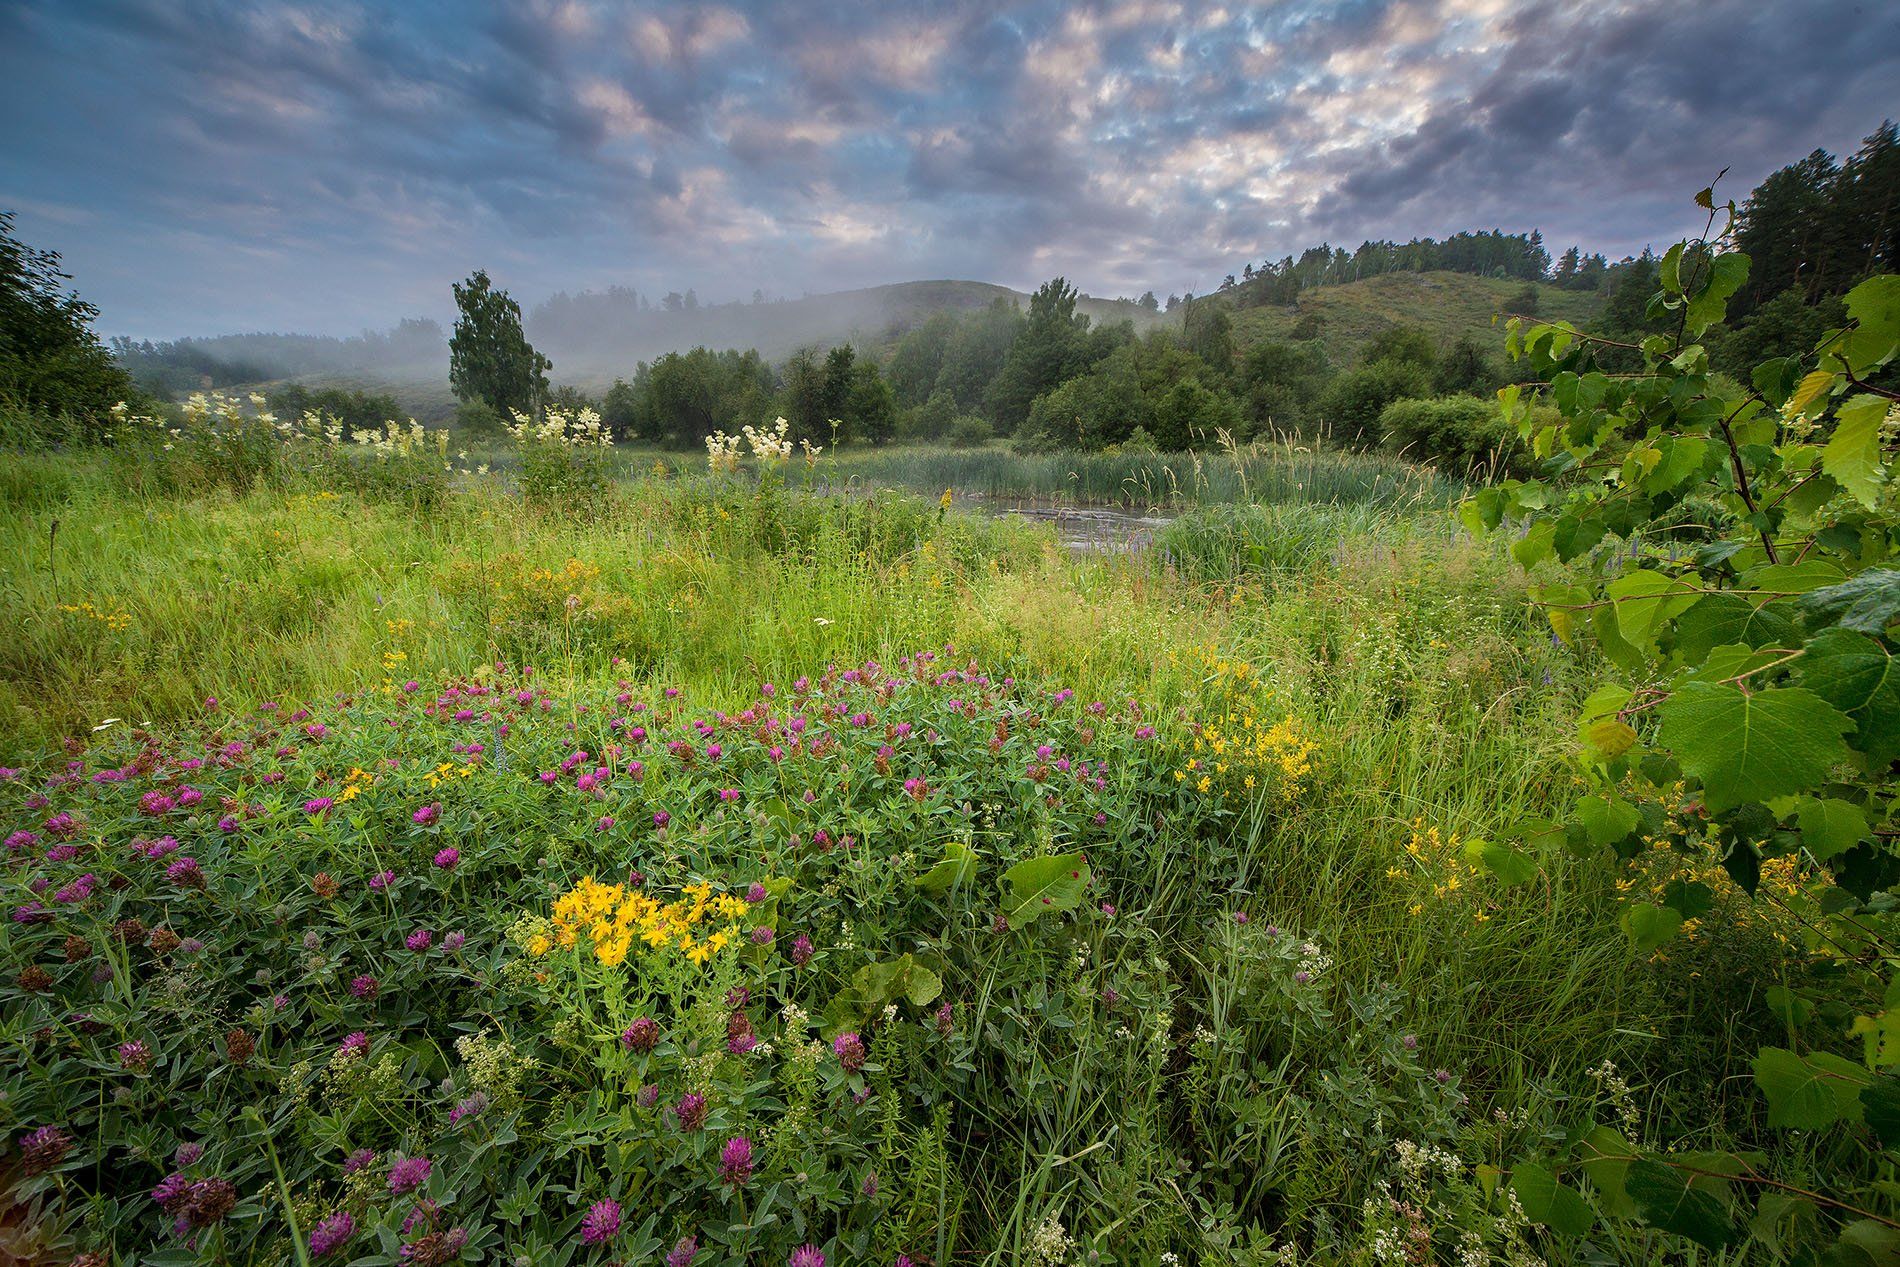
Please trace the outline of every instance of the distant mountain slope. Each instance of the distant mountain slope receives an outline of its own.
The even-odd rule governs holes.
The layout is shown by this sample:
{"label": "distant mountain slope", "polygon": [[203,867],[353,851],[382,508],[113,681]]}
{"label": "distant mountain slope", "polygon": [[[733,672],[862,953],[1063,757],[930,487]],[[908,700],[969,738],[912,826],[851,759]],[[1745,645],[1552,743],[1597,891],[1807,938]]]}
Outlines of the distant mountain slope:
{"label": "distant mountain slope", "polygon": [[[1399,324],[1427,329],[1443,348],[1465,334],[1491,349],[1501,349],[1503,322],[1492,318],[1512,311],[1529,282],[1439,271],[1423,273],[1394,272],[1359,281],[1304,290],[1295,306],[1232,307],[1237,350],[1267,339],[1287,339],[1305,316],[1318,318],[1318,335],[1335,367],[1356,362],[1360,349],[1381,331]],[[1595,292],[1565,290],[1548,284],[1534,284],[1538,295],[1535,316],[1548,320],[1562,319],[1585,325],[1596,316],[1604,300]],[[1227,297],[1218,293],[1195,302],[1223,302]]]}

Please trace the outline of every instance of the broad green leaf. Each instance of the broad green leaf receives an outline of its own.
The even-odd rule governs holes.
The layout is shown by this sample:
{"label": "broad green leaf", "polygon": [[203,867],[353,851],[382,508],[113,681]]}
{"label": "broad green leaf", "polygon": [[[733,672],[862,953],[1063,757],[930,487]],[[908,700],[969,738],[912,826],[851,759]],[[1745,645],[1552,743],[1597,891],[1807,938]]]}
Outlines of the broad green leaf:
{"label": "broad green leaf", "polygon": [[1621,576],[1607,587],[1605,592],[1614,604],[1618,633],[1632,646],[1646,649],[1653,648],[1659,624],[1680,614],[1695,603],[1699,598],[1686,583],[1649,570],[1638,570]]}
{"label": "broad green leaf", "polygon": [[1799,801],[1796,814],[1804,845],[1819,860],[1824,860],[1845,852],[1868,837],[1869,831],[1865,812],[1858,806],[1844,800],[1804,797]]}
{"label": "broad green leaf", "polygon": [[1687,243],[1677,242],[1670,247],[1659,262],[1658,275],[1660,283],[1664,290],[1672,295],[1681,295],[1685,288],[1680,276],[1681,263]]}
{"label": "broad green leaf", "polygon": [[1849,742],[1879,767],[1900,755],[1900,667],[1879,643],[1863,635],[1836,628],[1823,631],[1809,642],[1799,663],[1801,685],[1848,716],[1857,726]]}
{"label": "broad green leaf", "polygon": [[1606,761],[1612,761],[1628,752],[1637,743],[1637,732],[1626,723],[1613,716],[1598,719],[1584,727],[1583,736],[1586,743],[1597,756]]}
{"label": "broad green leaf", "polygon": [[1727,592],[1705,595],[1676,620],[1674,651],[1687,664],[1699,663],[1716,646],[1739,644],[1753,647],[1790,645],[1796,634],[1793,622],[1772,603],[1756,604],[1737,594]]}
{"label": "broad green leaf", "polygon": [[1796,563],[1765,563],[1747,570],[1741,579],[1748,589],[1763,591],[1765,597],[1805,594],[1837,584],[1846,579],[1846,573],[1839,564],[1823,559],[1811,559]]}
{"label": "broad green leaf", "polygon": [[1665,944],[1677,934],[1683,924],[1683,916],[1679,911],[1666,907],[1647,904],[1635,904],[1626,908],[1620,920],[1623,929],[1637,950],[1644,952],[1652,951]]}
{"label": "broad green leaf", "polygon": [[1551,553],[1555,525],[1554,521],[1546,519],[1534,523],[1522,538],[1512,543],[1510,552],[1519,565],[1527,569],[1533,568]]}
{"label": "broad green leaf", "polygon": [[1883,1147],[1890,1149],[1900,1146],[1900,1074],[1885,1073],[1876,1077],[1859,1092],[1865,1124],[1873,1130]]}
{"label": "broad green leaf", "polygon": [[1900,276],[1885,274],[1866,279],[1847,293],[1845,303],[1848,314],[1858,322],[1863,331],[1888,340],[1900,339]]}
{"label": "broad green leaf", "polygon": [[1824,781],[1832,767],[1848,757],[1842,735],[1854,728],[1851,720],[1817,695],[1801,688],[1769,688],[1746,694],[1734,685],[1694,682],[1680,688],[1660,706],[1662,743],[1672,749],[1685,770],[1701,780],[1708,808],[1719,813],[1747,801],[1763,801],[1806,790]]}
{"label": "broad green leaf", "polygon": [[1507,885],[1515,886],[1533,880],[1539,872],[1538,864],[1528,855],[1510,845],[1475,839],[1465,844],[1465,855],[1470,865],[1484,867]]}
{"label": "broad green leaf", "polygon": [[1663,894],[1663,905],[1677,912],[1686,920],[1699,918],[1712,909],[1714,902],[1714,890],[1700,881],[1685,881],[1678,878],[1665,887]]}
{"label": "broad green leaf", "polygon": [[923,1008],[938,999],[942,989],[942,979],[936,972],[916,964],[903,982],[903,995],[914,1007]]}
{"label": "broad green leaf", "polygon": [[1565,1236],[1578,1237],[1588,1233],[1594,1222],[1594,1213],[1580,1194],[1562,1183],[1545,1167],[1533,1162],[1522,1162],[1513,1168],[1511,1186],[1527,1218]]}
{"label": "broad green leaf", "polygon": [[1681,1173],[1666,1164],[1647,1158],[1640,1158],[1630,1163],[1625,1178],[1625,1188],[1645,1221],[1658,1228],[1685,1237],[1712,1252],[1719,1252],[1738,1238],[1738,1231],[1724,1204],[1709,1193],[1692,1189]]}
{"label": "broad green leaf", "polygon": [[1030,858],[1018,863],[1004,874],[1003,879],[1009,891],[1005,900],[1005,915],[1011,927],[1021,929],[1046,912],[1070,910],[1079,905],[1085,894],[1090,878],[1089,864],[1081,854]]}
{"label": "broad green leaf", "polygon": [[1688,303],[1686,328],[1691,335],[1698,335],[1725,316],[1727,301],[1746,281],[1750,261],[1744,253],[1732,252],[1717,256],[1711,263],[1707,283]]}
{"label": "broad green leaf", "polygon": [[1708,442],[1701,437],[1687,436],[1665,442],[1661,460],[1641,481],[1645,492],[1655,494],[1673,490],[1700,470],[1708,449]]}
{"label": "broad green leaf", "polygon": [[1881,635],[1889,624],[1900,617],[1900,569],[1878,568],[1865,571],[1845,581],[1806,594],[1798,601],[1811,629],[1832,625],[1868,634]]}
{"label": "broad green leaf", "polygon": [[1606,1126],[1597,1126],[1580,1140],[1581,1165],[1585,1174],[1597,1191],[1600,1206],[1606,1214],[1622,1217],[1634,1213],[1634,1207],[1625,1187],[1629,1165],[1640,1155],[1618,1132]]}
{"label": "broad green leaf", "polygon": [[1796,415],[1810,412],[1818,402],[1823,401],[1839,376],[1826,370],[1815,370],[1803,377],[1787,401],[1786,408],[1789,413]]}
{"label": "broad green leaf", "polygon": [[1593,844],[1614,844],[1628,837],[1638,826],[1640,818],[1635,807],[1619,799],[1597,795],[1590,795],[1579,799],[1576,814]]}
{"label": "broad green leaf", "polygon": [[1782,1048],[1763,1048],[1754,1061],[1754,1077],[1769,1104],[1768,1122],[1769,1126],[1807,1130],[1818,1130],[1833,1125],[1840,1117],[1835,1094],[1819,1071],[1793,1052]]}
{"label": "broad green leaf", "polygon": [[1843,1227],[1840,1236],[1821,1261],[1824,1267],[1891,1267],[1900,1262],[1900,1230],[1872,1219],[1858,1219]]}
{"label": "broad green leaf", "polygon": [[952,839],[944,843],[944,858],[922,875],[913,880],[914,886],[927,893],[941,894],[956,886],[965,885],[973,878],[977,869],[977,854],[965,842]]}
{"label": "broad green leaf", "polygon": [[1864,395],[1848,399],[1837,411],[1838,423],[1834,434],[1822,451],[1823,470],[1869,509],[1877,506],[1884,478],[1880,434],[1887,412],[1887,401],[1875,396]]}

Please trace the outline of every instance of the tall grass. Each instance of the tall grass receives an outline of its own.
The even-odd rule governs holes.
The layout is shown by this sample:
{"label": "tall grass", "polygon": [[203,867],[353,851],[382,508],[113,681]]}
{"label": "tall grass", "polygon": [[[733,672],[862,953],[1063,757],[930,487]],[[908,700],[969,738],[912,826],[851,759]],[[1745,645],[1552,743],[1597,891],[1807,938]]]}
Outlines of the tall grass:
{"label": "tall grass", "polygon": [[1130,563],[1128,580],[1070,561],[1047,529],[1016,519],[970,515],[897,494],[842,499],[697,477],[623,482],[606,511],[584,523],[534,511],[490,481],[459,489],[432,511],[307,487],[169,497],[129,495],[111,471],[88,459],[42,459],[33,478],[1,483],[0,628],[0,750],[45,742],[116,716],[155,724],[196,711],[206,696],[312,698],[382,680],[390,670],[451,671],[500,656],[578,675],[611,671],[736,684],[760,671],[795,674],[827,661],[886,656],[951,642],[993,658],[1021,656],[1069,678],[1083,673],[1153,690],[1154,628],[1212,624],[1184,610],[1188,596],[1151,583],[1144,563]]}
{"label": "tall grass", "polygon": [[1347,542],[1393,536],[1400,522],[1377,508],[1363,504],[1279,505],[1215,505],[1191,511],[1162,528],[1155,544],[1183,574],[1197,581],[1229,581],[1250,575],[1268,577],[1304,572],[1319,564],[1339,562]]}
{"label": "tall grass", "polygon": [[1383,454],[1364,454],[1273,444],[1233,452],[1213,451],[1166,454],[1062,453],[1021,456],[1000,448],[968,449],[913,447],[845,451],[823,465],[825,483],[891,484],[927,492],[949,489],[993,499],[1023,499],[1145,508],[1180,507],[1223,502],[1345,503],[1397,508],[1448,504],[1461,494],[1463,485],[1432,470]]}

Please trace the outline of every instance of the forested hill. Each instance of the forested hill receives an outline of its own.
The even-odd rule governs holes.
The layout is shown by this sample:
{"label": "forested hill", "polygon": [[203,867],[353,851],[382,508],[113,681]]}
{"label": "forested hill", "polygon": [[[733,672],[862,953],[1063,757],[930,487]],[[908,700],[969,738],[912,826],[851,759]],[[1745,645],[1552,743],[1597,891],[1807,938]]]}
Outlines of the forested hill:
{"label": "forested hill", "polygon": [[1236,350],[1242,352],[1262,341],[1311,338],[1322,342],[1334,364],[1352,364],[1372,338],[1396,326],[1423,329],[1446,348],[1464,338],[1489,346],[1503,337],[1493,319],[1501,313],[1517,313],[1590,325],[1604,306],[1604,295],[1594,290],[1570,290],[1555,285],[1445,271],[1389,273],[1360,281],[1301,290],[1293,303],[1241,306],[1236,296],[1218,293],[1192,303],[1226,308],[1231,316]]}

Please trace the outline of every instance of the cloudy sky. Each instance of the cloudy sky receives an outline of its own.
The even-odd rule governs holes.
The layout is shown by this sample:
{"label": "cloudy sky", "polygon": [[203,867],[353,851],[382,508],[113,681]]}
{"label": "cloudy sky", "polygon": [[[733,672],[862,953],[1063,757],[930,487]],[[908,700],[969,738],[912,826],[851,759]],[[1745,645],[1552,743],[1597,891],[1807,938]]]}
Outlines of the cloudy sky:
{"label": "cloudy sky", "polygon": [[652,292],[695,286],[703,300],[812,292],[926,277],[976,278],[1024,287],[1061,272],[1092,294],[1204,289],[1229,270],[1313,244],[1504,226],[1622,254],[1683,230],[1693,192],[1725,165],[1730,196],[1816,146],[1848,151],[1900,102],[1900,5],[1887,0],[1353,0],[1241,6],[1140,0],[1025,5],[850,3],[624,5],[584,0],[404,0],[279,4],[242,0],[0,0],[0,207],[15,209],[23,238],[61,251],[108,330],[157,337],[256,328],[343,333],[450,310],[448,282],[481,265],[529,305],[553,291],[621,284]]}

